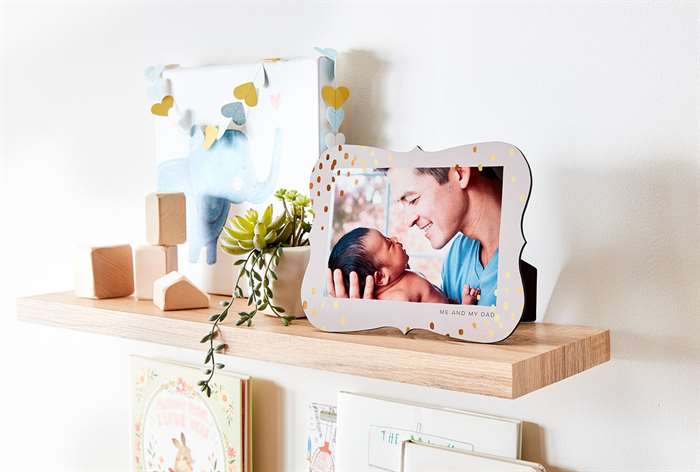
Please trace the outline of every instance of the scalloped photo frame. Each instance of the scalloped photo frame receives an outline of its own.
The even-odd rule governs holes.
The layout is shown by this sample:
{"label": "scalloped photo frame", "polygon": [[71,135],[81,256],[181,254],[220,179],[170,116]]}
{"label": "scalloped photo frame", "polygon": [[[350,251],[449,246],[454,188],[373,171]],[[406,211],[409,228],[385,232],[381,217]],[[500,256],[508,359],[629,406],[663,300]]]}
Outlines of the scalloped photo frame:
{"label": "scalloped photo frame", "polygon": [[[520,261],[525,244],[522,223],[531,189],[531,169],[521,151],[513,145],[498,141],[460,146],[436,152],[426,152],[418,148],[406,153],[366,146],[338,144],[322,153],[312,171],[309,186],[315,216],[310,237],[311,255],[302,286],[302,305],[311,324],[323,331],[348,332],[394,327],[406,334],[411,330],[422,329],[466,341],[490,343],[505,340],[519,324],[526,303]],[[372,299],[348,298],[351,271],[364,274],[362,287],[353,291],[355,296],[366,289]],[[342,276],[344,289],[336,289],[337,276]]]}

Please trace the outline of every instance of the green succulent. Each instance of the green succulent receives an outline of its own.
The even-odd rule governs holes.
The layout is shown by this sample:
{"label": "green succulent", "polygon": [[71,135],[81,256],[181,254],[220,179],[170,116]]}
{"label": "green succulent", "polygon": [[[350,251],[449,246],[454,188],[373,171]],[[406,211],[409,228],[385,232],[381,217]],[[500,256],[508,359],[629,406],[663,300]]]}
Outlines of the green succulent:
{"label": "green succulent", "polygon": [[[244,297],[241,285],[242,276],[246,276],[251,294],[247,301],[248,309],[239,313],[238,326],[245,324],[250,327],[253,318],[258,312],[268,309],[287,326],[295,317],[286,315],[283,308],[272,303],[272,281],[277,279],[275,269],[285,247],[305,246],[309,244],[308,234],[311,230],[311,219],[313,215],[310,198],[295,190],[280,189],[275,192],[275,197],[282,203],[283,211],[275,217],[273,205],[269,204],[261,216],[255,209],[249,209],[242,215],[237,215],[229,218],[220,236],[222,250],[229,254],[240,257],[234,264],[241,267],[235,283],[233,297]],[[214,315],[209,320],[213,322],[210,332],[200,341],[210,345],[204,363],[207,367],[204,372],[207,377],[198,383],[203,392],[210,396],[211,388],[209,383],[213,377],[215,370],[223,368],[223,364],[215,362],[214,356],[228,347],[224,344],[214,345],[214,340],[220,335],[219,324],[224,321],[232,304],[228,303],[220,314]]]}

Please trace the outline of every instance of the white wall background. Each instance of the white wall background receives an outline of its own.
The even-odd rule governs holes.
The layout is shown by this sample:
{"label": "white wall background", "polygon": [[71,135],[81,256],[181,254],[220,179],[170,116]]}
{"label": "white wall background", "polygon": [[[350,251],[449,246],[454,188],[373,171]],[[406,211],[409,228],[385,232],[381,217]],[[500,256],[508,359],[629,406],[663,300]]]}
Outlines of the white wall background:
{"label": "white wall background", "polygon": [[534,176],[533,196],[526,216],[527,258],[540,268],[539,318],[551,322],[600,326],[612,329],[613,361],[514,402],[232,358],[228,364],[261,380],[256,386],[256,471],[303,471],[308,401],[332,402],[340,388],[524,418],[528,423],[525,433],[524,458],[545,463],[551,471],[696,471],[700,469],[700,357],[698,131],[698,4],[690,1],[628,2],[518,2],[353,4],[349,3],[135,2],[87,1],[3,3],[0,12],[0,110],[2,214],[2,288],[0,293],[2,368],[1,470],[122,471],[129,469],[128,354],[160,354],[199,363],[200,353],[16,323],[14,305],[16,295],[71,289],[71,248],[78,242],[143,240],[143,196],[154,188],[154,135],[145,99],[142,71],[149,63],[230,63],[267,57],[309,55],[316,44],[342,50],[338,75],[353,90],[344,130],[353,142],[405,150],[419,144],[430,150],[496,138],[519,145],[530,161]]}

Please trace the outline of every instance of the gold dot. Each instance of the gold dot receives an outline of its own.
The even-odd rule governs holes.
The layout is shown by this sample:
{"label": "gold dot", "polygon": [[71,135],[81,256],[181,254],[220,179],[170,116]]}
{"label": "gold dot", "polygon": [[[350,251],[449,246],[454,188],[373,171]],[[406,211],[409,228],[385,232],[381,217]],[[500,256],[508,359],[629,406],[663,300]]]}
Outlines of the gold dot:
{"label": "gold dot", "polygon": [[494,336],[494,332],[493,330],[489,330],[488,333],[490,337],[493,337]]}
{"label": "gold dot", "polygon": [[516,287],[516,292],[520,294],[524,293],[523,292],[523,290],[521,286],[517,286],[519,287]]}
{"label": "gold dot", "polygon": [[477,329],[477,324],[476,322],[472,322],[471,324],[473,329]]}
{"label": "gold dot", "polygon": [[353,158],[351,161],[351,166],[353,166],[354,168],[356,161],[357,160]]}
{"label": "gold dot", "polygon": [[302,308],[305,309],[309,308],[308,307],[308,301],[306,300],[304,300],[302,304]]}
{"label": "gold dot", "polygon": [[429,327],[432,331],[435,327],[434,322],[430,322],[429,325]]}
{"label": "gold dot", "polygon": [[477,294],[476,297],[477,300],[480,300],[481,299],[481,295],[479,294]]}
{"label": "gold dot", "polygon": [[376,167],[378,167],[379,161],[376,159],[373,160],[373,165]]}
{"label": "gold dot", "polygon": [[511,314],[511,320],[515,320],[516,316],[515,314]]}
{"label": "gold dot", "polygon": [[326,303],[324,302],[322,302],[320,306],[321,310],[324,310],[326,306]]}
{"label": "gold dot", "polygon": [[460,328],[458,331],[459,335],[463,335],[464,333],[463,329]]}
{"label": "gold dot", "polygon": [[314,309],[311,309],[310,313],[312,316],[316,316],[317,314],[317,309],[313,308]]}
{"label": "gold dot", "polygon": [[509,155],[512,156],[516,155],[516,149],[514,148],[510,148],[508,152]]}
{"label": "gold dot", "polygon": [[491,161],[495,161],[496,159],[496,155],[493,154],[489,157]]}
{"label": "gold dot", "polygon": [[511,275],[511,273],[510,272],[506,272],[505,275],[506,279],[509,279]]}
{"label": "gold dot", "polygon": [[477,152],[477,146],[473,146],[472,148],[472,152],[475,153]]}
{"label": "gold dot", "polygon": [[340,317],[340,324],[341,326],[345,326],[347,321],[345,316],[344,315]]}
{"label": "gold dot", "polygon": [[520,199],[520,203],[523,204],[526,202],[526,198],[525,194],[521,194],[519,198]]}
{"label": "gold dot", "polygon": [[410,330],[411,329],[410,326],[406,326],[405,329],[405,333],[408,333]]}
{"label": "gold dot", "polygon": [[328,206],[324,206],[324,210],[323,208],[324,213],[328,212]]}
{"label": "gold dot", "polygon": [[339,309],[339,305],[338,301],[334,301],[332,307],[333,305],[333,309]]}
{"label": "gold dot", "polygon": [[360,166],[364,167],[365,165],[365,160],[362,158],[359,160]]}
{"label": "gold dot", "polygon": [[500,316],[499,314],[495,314],[494,319],[496,322],[500,322]]}
{"label": "gold dot", "polygon": [[512,183],[516,183],[517,182],[517,178],[515,176],[511,176],[511,181]]}
{"label": "gold dot", "polygon": [[480,172],[483,171],[483,165],[479,165],[478,168],[478,169]]}
{"label": "gold dot", "polygon": [[503,305],[503,309],[506,311],[508,311],[509,307],[509,303],[508,302],[504,302]]}

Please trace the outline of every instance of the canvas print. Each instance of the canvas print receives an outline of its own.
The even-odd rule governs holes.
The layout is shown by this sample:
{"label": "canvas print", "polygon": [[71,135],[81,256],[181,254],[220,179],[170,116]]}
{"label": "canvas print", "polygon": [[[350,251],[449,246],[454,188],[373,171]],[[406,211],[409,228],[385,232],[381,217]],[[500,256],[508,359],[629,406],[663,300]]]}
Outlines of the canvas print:
{"label": "canvas print", "polygon": [[340,392],[338,398],[337,470],[345,470],[373,472],[386,471],[399,472],[401,467],[402,443],[407,440],[411,440],[465,450],[487,452],[515,458],[519,457],[521,440],[521,422],[517,420],[394,400],[374,396]]}
{"label": "canvas print", "polygon": [[337,417],[336,407],[329,405],[318,403],[311,403],[309,406],[309,420],[307,444],[307,460],[309,467],[309,472],[332,472],[336,471],[335,464],[336,436]]}
{"label": "canvas print", "polygon": [[249,432],[250,419],[248,378],[219,372],[217,380],[212,386],[212,396],[208,398],[198,389],[197,382],[202,376],[198,368],[160,360],[132,357],[131,362],[132,390],[132,435],[133,471],[141,472],[249,472],[251,455]]}
{"label": "canvas print", "polygon": [[281,187],[303,190],[316,155],[325,147],[326,135],[334,138],[340,123],[327,117],[320,91],[333,80],[334,62],[325,56],[290,60],[276,58],[249,64],[190,67],[171,66],[148,69],[146,75],[157,136],[157,192],[184,192],[186,196],[187,242],[179,264],[182,271],[200,287],[211,293],[232,294],[235,275],[232,257],[223,252],[218,244],[219,235],[230,213],[241,213],[248,207],[260,208],[271,202],[274,191]]}
{"label": "canvas print", "polygon": [[496,342],[507,338],[520,322],[525,303],[520,257],[525,241],[521,225],[531,188],[530,169],[522,153],[511,144],[495,142],[472,144],[434,152],[427,152],[417,148],[409,152],[399,152],[359,145],[338,145],[321,154],[311,175],[309,187],[315,213],[311,235],[311,255],[303,286],[302,297],[310,323],[324,331],[346,332],[391,326],[405,333],[415,329],[428,330],[458,339],[481,342]]}

